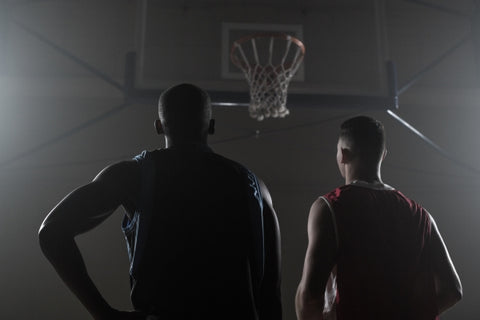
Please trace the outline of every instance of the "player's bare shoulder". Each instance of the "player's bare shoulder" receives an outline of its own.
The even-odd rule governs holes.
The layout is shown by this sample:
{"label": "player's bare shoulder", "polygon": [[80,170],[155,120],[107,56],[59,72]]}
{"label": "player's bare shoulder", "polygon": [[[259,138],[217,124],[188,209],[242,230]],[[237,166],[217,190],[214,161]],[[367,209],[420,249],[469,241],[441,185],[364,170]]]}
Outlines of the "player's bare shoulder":
{"label": "player's bare shoulder", "polygon": [[107,189],[112,191],[125,197],[137,194],[141,183],[141,175],[139,163],[135,160],[125,160],[110,165],[106,167],[94,178],[93,182],[104,185]]}
{"label": "player's bare shoulder", "polygon": [[312,223],[317,223],[322,222],[326,219],[331,219],[331,214],[330,205],[327,199],[322,196],[316,199],[312,204],[310,209],[309,218]]}

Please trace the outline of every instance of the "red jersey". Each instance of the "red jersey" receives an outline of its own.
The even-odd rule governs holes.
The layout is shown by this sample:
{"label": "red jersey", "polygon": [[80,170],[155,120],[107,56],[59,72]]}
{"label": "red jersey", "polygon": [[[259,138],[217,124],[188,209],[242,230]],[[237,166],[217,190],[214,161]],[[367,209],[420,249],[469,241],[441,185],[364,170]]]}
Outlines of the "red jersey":
{"label": "red jersey", "polygon": [[433,278],[430,271],[428,246],[431,236],[431,218],[425,209],[396,190],[384,184],[373,185],[361,182],[355,182],[336,189],[322,197],[331,209],[336,232],[338,248],[336,262],[336,293],[334,297],[334,310],[336,310],[336,319],[380,319],[429,320],[438,319]]}

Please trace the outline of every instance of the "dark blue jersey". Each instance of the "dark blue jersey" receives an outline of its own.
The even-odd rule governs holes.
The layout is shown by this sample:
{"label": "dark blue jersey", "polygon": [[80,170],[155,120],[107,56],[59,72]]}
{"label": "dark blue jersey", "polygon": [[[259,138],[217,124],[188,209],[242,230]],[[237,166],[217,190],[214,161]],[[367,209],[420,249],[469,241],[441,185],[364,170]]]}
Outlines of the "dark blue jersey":
{"label": "dark blue jersey", "polygon": [[257,179],[254,174],[240,164],[216,154],[207,148],[189,148],[164,149],[143,153],[135,158],[140,168],[141,187],[136,198],[134,211],[126,215],[122,225],[127,241],[130,261],[131,297],[135,309],[154,313],[161,319],[257,319],[256,296],[263,277],[264,257],[262,199]]}

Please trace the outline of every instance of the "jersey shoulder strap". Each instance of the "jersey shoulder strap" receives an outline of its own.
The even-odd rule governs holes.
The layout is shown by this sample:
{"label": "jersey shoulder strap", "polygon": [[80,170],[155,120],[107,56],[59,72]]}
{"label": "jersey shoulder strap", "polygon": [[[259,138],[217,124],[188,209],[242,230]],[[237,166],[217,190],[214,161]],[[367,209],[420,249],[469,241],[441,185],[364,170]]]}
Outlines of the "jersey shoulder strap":
{"label": "jersey shoulder strap", "polygon": [[252,280],[255,293],[259,293],[261,285],[263,281],[265,264],[265,250],[263,206],[263,200],[259,183],[255,174],[244,167],[244,174],[247,199],[249,220],[249,224],[251,229],[250,254],[250,264]]}
{"label": "jersey shoulder strap", "polygon": [[153,206],[153,201],[154,184],[156,173],[155,160],[153,152],[144,151],[139,155],[138,155],[133,158],[140,166],[141,183],[140,190],[140,197],[138,205],[132,218],[125,215],[122,222],[122,230],[125,236],[130,264],[130,276],[135,278],[137,267],[141,259],[143,252],[143,246],[148,234],[148,224],[151,217]]}

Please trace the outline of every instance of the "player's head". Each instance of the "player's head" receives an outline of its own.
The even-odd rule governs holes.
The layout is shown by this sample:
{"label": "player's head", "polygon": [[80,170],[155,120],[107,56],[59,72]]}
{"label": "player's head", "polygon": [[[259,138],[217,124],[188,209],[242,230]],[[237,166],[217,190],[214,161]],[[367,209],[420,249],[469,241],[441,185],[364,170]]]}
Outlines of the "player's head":
{"label": "player's head", "polygon": [[184,83],[169,88],[160,95],[158,107],[159,119],[156,123],[156,128],[159,133],[163,133],[170,137],[179,139],[194,140],[205,138],[208,133],[213,133],[213,126],[211,102],[208,94],[200,88],[194,85]]}
{"label": "player's head", "polygon": [[[386,136],[384,127],[382,123],[370,117],[364,116],[358,116],[347,120],[341,124],[338,145],[337,162],[347,161],[354,162],[364,167],[376,168],[385,156],[386,148]],[[345,157],[342,161],[341,157]]]}

